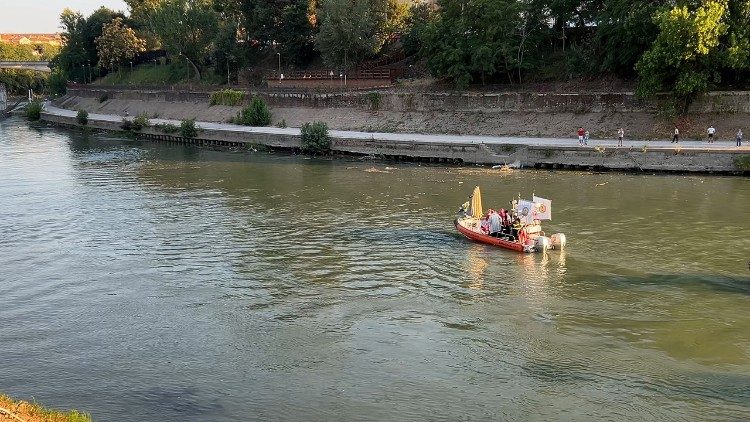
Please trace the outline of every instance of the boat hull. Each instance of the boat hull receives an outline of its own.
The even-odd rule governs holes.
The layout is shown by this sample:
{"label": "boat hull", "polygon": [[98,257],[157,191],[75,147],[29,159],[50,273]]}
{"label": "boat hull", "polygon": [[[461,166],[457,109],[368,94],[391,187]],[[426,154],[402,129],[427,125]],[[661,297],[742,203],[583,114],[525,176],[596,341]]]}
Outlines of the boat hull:
{"label": "boat hull", "polygon": [[511,250],[522,253],[529,251],[529,250],[519,243],[508,241],[480,233],[478,233],[460,224],[458,219],[454,219],[454,224],[457,230],[468,239],[478,242]]}

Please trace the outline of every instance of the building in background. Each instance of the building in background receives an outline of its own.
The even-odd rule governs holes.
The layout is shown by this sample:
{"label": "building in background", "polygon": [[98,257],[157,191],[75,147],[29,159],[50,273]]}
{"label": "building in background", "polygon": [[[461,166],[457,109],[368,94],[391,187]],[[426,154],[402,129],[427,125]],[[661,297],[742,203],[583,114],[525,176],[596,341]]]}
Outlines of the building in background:
{"label": "building in background", "polygon": [[7,33],[3,34],[0,34],[0,42],[3,42],[11,44],[23,45],[46,44],[56,46],[61,46],[63,43],[60,34],[52,33],[54,34],[16,34]]}

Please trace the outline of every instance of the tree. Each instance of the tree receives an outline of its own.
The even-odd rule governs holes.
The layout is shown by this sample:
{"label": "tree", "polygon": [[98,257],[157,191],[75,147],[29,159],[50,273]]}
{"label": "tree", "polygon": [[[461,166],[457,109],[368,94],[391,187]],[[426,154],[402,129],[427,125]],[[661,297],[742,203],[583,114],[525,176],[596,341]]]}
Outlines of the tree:
{"label": "tree", "polygon": [[603,7],[597,19],[598,24],[596,30],[595,40],[600,56],[596,58],[602,70],[612,72],[621,76],[630,77],[635,76],[635,65],[642,55],[653,43],[658,33],[658,28],[652,17],[665,2],[661,0],[655,2],[650,0],[605,0]]}
{"label": "tree", "polygon": [[412,8],[412,2],[408,0],[375,0],[372,7],[375,9],[377,31],[382,43],[387,42],[396,36],[404,33]]}
{"label": "tree", "polygon": [[368,0],[324,0],[319,13],[321,21],[320,28],[315,40],[316,49],[320,52],[325,62],[333,66],[349,67],[353,62],[357,62],[369,55],[376,53],[381,45],[376,33],[377,20]]}
{"label": "tree", "polygon": [[441,2],[442,14],[438,20],[430,24],[425,32],[422,53],[427,59],[428,66],[433,75],[446,78],[463,87],[478,80],[483,83],[499,75],[505,75],[509,83],[521,82],[523,72],[532,68],[534,56],[528,53],[535,51],[541,35],[542,16],[532,13],[531,6],[515,0],[446,0]]}
{"label": "tree", "polygon": [[55,59],[51,61],[51,66],[58,70],[63,77],[80,82],[84,82],[91,71],[90,66],[99,62],[95,41],[102,33],[103,26],[118,17],[124,19],[124,15],[102,7],[91,14],[88,18],[84,18],[80,13],[67,8],[62,12],[60,20],[63,31],[61,35],[64,42],[64,45]]}
{"label": "tree", "polygon": [[83,32],[83,27],[85,23],[85,19],[83,15],[66,7],[61,14],[60,20],[63,31],[61,35],[64,45],[57,57],[51,61],[51,66],[56,69],[67,79],[71,79],[83,82],[85,74],[82,64],[86,62],[86,50],[84,45]]}
{"label": "tree", "polygon": [[303,65],[309,62],[315,55],[314,47],[315,33],[315,21],[314,10],[310,11],[311,3],[309,0],[294,0],[283,8],[281,22],[273,38],[280,44],[281,54],[289,61],[299,65]]}
{"label": "tree", "polygon": [[218,21],[217,16],[208,0],[165,0],[153,15],[154,30],[159,37],[165,49],[172,55],[182,55],[192,65],[199,79],[201,78],[200,71],[198,64],[209,55],[210,48],[218,32]]}
{"label": "tree", "polygon": [[401,39],[406,55],[418,54],[422,47],[422,41],[425,37],[425,33],[429,25],[437,19],[437,14],[427,3],[420,3],[411,8],[410,13],[405,22],[405,32]]}
{"label": "tree", "polygon": [[720,39],[727,31],[727,26],[724,22],[727,14],[727,3],[723,1],[707,0],[692,11],[686,6],[676,6],[656,14],[654,19],[660,31],[652,46],[641,58],[636,65],[640,78],[637,91],[641,96],[650,96],[661,90],[672,90],[682,111],[686,110],[690,102],[699,94],[708,90],[711,85],[720,82],[720,69],[724,65],[720,48]]}
{"label": "tree", "polygon": [[153,17],[155,13],[159,8],[163,0],[125,0],[130,13],[129,17],[131,25],[141,39],[145,40],[148,49],[160,48],[160,43],[154,29]]}
{"label": "tree", "polygon": [[[29,70],[5,69],[0,69],[0,84],[4,84],[11,93],[18,94],[25,94],[28,89],[33,89],[38,91],[43,89],[45,85],[44,77],[40,73]],[[0,61],[6,60],[13,61],[32,61],[37,60],[30,46],[20,45],[16,45],[8,43],[0,42]]]}
{"label": "tree", "polygon": [[110,70],[119,69],[121,65],[128,61],[133,59],[137,53],[145,51],[145,41],[137,37],[134,30],[124,25],[121,18],[116,18],[104,26],[102,35],[95,40],[96,45],[99,58],[99,66]]}

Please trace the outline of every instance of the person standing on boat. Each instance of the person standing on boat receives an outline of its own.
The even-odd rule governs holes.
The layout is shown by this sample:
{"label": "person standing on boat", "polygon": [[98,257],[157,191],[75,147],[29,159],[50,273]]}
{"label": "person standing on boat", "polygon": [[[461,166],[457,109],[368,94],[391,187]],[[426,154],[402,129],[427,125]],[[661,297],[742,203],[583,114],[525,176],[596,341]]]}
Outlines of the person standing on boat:
{"label": "person standing on boat", "polygon": [[498,237],[501,231],[502,227],[500,217],[496,211],[492,210],[489,215],[489,234],[494,237]]}
{"label": "person standing on boat", "polygon": [[518,239],[519,233],[523,226],[521,223],[520,218],[516,217],[513,222],[512,226],[511,227],[511,235],[513,239],[511,240],[515,240]]}

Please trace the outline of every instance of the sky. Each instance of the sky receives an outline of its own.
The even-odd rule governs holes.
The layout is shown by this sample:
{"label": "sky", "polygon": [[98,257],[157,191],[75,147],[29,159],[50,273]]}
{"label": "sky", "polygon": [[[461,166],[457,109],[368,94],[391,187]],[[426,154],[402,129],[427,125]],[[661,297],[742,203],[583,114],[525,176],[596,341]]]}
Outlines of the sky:
{"label": "sky", "polygon": [[67,7],[81,12],[85,17],[101,6],[116,10],[127,11],[127,6],[123,0],[0,0],[0,33],[49,33],[60,32],[59,23],[59,17],[63,9]]}

